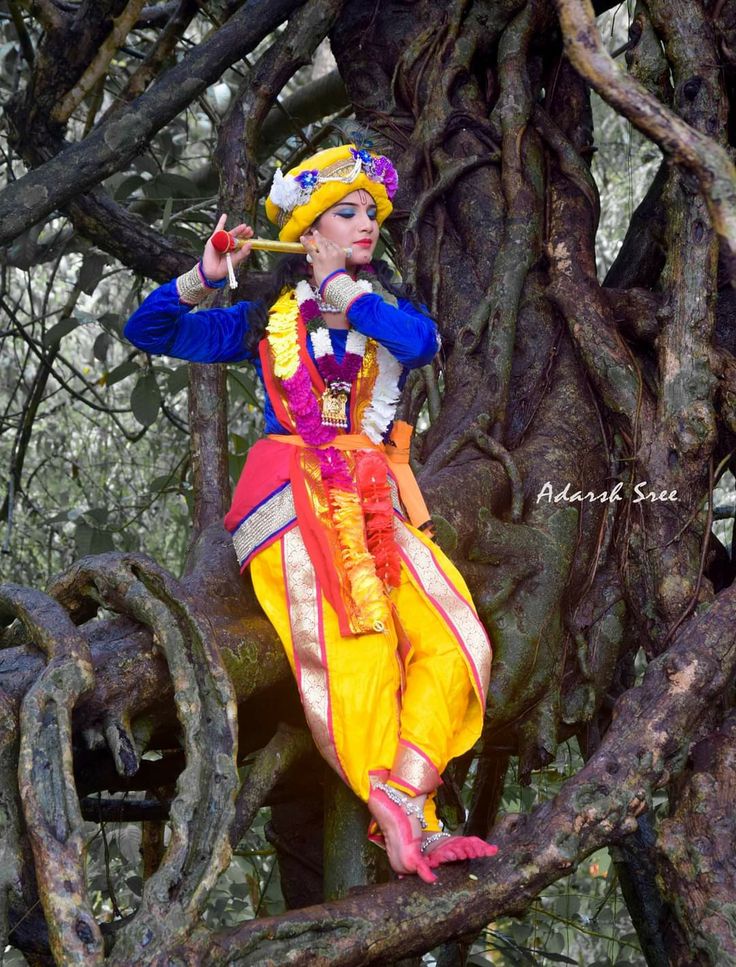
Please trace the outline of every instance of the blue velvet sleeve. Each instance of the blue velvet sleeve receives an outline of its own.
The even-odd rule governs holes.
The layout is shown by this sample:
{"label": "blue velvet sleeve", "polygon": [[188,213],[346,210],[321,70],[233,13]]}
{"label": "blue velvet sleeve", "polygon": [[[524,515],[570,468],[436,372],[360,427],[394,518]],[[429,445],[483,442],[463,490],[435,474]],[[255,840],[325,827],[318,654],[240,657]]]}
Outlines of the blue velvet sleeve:
{"label": "blue velvet sleeve", "polygon": [[439,348],[436,325],[429,315],[423,313],[408,300],[398,299],[398,307],[391,306],[375,293],[366,293],[355,300],[348,309],[347,316],[349,322],[356,330],[380,343],[394,355],[397,360],[410,369],[426,365],[432,360]]}
{"label": "blue velvet sleeve", "polygon": [[200,363],[231,362],[254,359],[253,354],[243,345],[248,326],[249,302],[240,302],[229,308],[214,308],[191,312],[192,307],[179,301],[175,279],[152,291],[124,325],[123,334],[136,347],[153,354],[161,354]]}

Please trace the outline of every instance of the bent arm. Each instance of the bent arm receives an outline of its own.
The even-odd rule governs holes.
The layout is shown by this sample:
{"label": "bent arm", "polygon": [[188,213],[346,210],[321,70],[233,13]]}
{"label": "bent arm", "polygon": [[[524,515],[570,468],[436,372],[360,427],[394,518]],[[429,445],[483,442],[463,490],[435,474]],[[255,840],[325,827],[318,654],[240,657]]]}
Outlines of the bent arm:
{"label": "bent arm", "polygon": [[123,334],[136,347],[149,353],[166,355],[194,362],[217,363],[253,360],[253,354],[245,347],[244,342],[248,327],[249,302],[241,302],[229,308],[215,308],[192,312],[192,306],[180,301],[175,279],[152,291],[124,325]]}
{"label": "bent arm", "polygon": [[347,319],[356,330],[382,344],[397,360],[410,369],[426,365],[433,359],[439,347],[436,323],[407,300],[399,298],[397,307],[391,306],[376,294],[366,293],[353,301],[347,309]]}

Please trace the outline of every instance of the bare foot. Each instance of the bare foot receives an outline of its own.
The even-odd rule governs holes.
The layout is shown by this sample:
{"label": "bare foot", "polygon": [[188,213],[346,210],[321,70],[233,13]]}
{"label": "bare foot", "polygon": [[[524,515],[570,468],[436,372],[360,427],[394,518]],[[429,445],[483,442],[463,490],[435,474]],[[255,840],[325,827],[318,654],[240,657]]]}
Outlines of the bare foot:
{"label": "bare foot", "polygon": [[498,847],[474,836],[452,836],[434,842],[426,848],[425,854],[432,869],[444,863],[459,861],[477,858],[494,856],[498,851]]}
{"label": "bare foot", "polygon": [[368,808],[380,827],[384,837],[386,852],[392,869],[400,876],[415,872],[424,882],[432,883],[438,878],[431,872],[430,863],[421,852],[421,828],[418,819],[414,816],[408,816],[402,807],[390,799],[382,790],[373,788],[368,800]]}

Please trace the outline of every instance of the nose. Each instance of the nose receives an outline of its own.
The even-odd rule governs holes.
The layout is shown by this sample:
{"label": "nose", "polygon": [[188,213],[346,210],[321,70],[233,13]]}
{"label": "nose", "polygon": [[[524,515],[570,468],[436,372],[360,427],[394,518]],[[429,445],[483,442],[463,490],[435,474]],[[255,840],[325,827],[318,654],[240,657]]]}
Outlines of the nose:
{"label": "nose", "polygon": [[372,234],[373,230],[373,220],[368,216],[367,211],[363,211],[360,215],[360,231],[365,234]]}

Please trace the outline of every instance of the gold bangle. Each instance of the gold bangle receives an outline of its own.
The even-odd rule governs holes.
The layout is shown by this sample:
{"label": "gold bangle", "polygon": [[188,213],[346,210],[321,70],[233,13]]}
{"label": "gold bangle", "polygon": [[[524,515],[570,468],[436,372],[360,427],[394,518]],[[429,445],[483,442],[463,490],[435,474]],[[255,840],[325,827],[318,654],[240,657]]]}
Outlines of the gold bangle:
{"label": "gold bangle", "polygon": [[358,282],[354,282],[347,274],[336,274],[331,277],[324,286],[322,296],[325,302],[331,304],[338,312],[345,312],[348,306],[359,296],[371,290],[366,288]]}
{"label": "gold bangle", "polygon": [[208,290],[202,281],[196,264],[192,269],[176,278],[176,286],[180,301],[190,305],[197,305],[205,299],[208,294]]}

